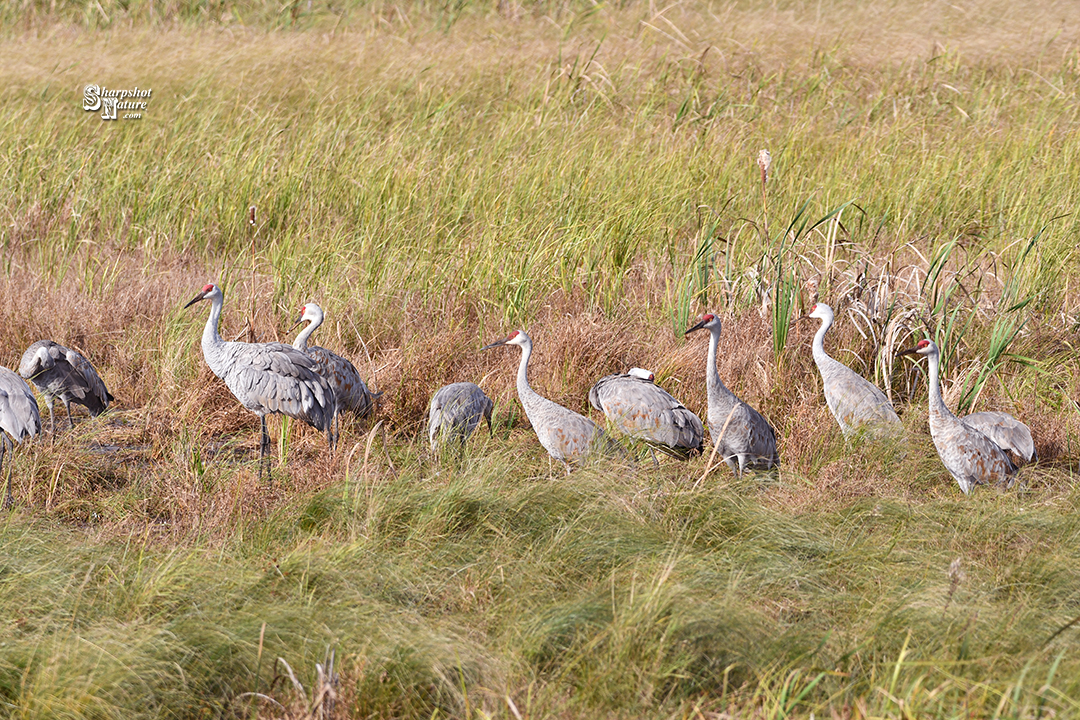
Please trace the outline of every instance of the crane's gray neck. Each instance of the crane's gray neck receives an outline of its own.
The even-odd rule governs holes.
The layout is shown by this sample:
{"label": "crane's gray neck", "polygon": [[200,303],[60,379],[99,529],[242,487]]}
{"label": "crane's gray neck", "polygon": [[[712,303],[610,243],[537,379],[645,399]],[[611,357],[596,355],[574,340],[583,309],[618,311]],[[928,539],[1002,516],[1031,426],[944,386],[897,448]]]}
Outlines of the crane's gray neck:
{"label": "crane's gray neck", "polygon": [[519,397],[524,404],[535,395],[528,382],[527,375],[527,370],[532,351],[531,339],[522,345],[522,353],[517,375],[517,388]]}
{"label": "crane's gray neck", "polygon": [[721,381],[717,369],[717,359],[718,345],[720,337],[720,328],[710,328],[710,339],[707,360],[707,370],[706,374],[707,390],[710,397],[731,395],[731,393]]}
{"label": "crane's gray neck", "polygon": [[935,415],[941,418],[949,418],[956,419],[955,415],[949,410],[944,402],[940,388],[939,379],[940,355],[936,352],[928,355],[928,394],[929,412],[932,419]]}
{"label": "crane's gray neck", "polygon": [[826,334],[833,324],[833,317],[825,317],[822,321],[813,339],[812,350],[813,357],[816,363],[820,364],[829,359],[825,351],[823,342]]}
{"label": "crane's gray neck", "polygon": [[308,342],[309,338],[321,323],[321,319],[317,321],[310,321],[308,325],[304,327],[294,340],[293,347],[303,352],[307,352]]}
{"label": "crane's gray neck", "polygon": [[211,310],[202,337],[202,347],[205,360],[213,372],[220,377],[223,377],[224,369],[221,362],[225,343],[219,334],[218,329],[223,303],[223,297],[219,291],[211,300]]}

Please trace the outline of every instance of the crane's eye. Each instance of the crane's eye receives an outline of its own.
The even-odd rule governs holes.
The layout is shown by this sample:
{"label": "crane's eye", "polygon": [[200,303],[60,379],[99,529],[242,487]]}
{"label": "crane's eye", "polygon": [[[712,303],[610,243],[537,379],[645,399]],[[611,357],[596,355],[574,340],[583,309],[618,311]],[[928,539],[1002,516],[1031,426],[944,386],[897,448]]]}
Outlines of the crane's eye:
{"label": "crane's eye", "polygon": [[924,339],[918,343],[918,348],[919,350],[924,349],[929,346],[930,342],[930,341]]}

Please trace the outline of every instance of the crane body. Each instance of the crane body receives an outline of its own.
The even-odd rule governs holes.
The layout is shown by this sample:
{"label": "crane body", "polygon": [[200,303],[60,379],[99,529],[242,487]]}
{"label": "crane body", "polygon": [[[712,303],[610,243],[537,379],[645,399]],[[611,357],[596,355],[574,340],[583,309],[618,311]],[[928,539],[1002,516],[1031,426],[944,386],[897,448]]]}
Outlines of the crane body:
{"label": "crane body", "polygon": [[914,347],[901,352],[899,356],[914,354],[922,355],[928,359],[928,388],[929,424],[931,436],[940,459],[965,494],[969,494],[974,485],[988,484],[1009,487],[1017,468],[1004,451],[992,439],[975,427],[961,420],[947,408],[941,394],[939,380],[940,354],[936,344],[929,340],[922,340]]}
{"label": "crane body", "polygon": [[568,474],[570,471],[570,463],[578,463],[595,453],[614,455],[624,455],[620,447],[589,419],[542,396],[532,390],[527,378],[527,370],[532,351],[532,342],[528,335],[522,331],[515,330],[503,339],[484,346],[482,350],[507,345],[521,346],[522,352],[516,382],[518,395],[527,416],[541,444],[553,459],[563,462]]}
{"label": "crane body", "polygon": [[686,331],[685,336],[700,329],[709,329],[710,337],[706,370],[706,383],[708,398],[708,424],[713,443],[723,459],[736,475],[741,475],[747,467],[754,469],[770,469],[778,464],[775,431],[762,415],[731,392],[720,379],[717,369],[717,351],[722,327],[720,318],[707,312],[698,323]]}
{"label": "crane body", "polygon": [[66,410],[70,428],[74,428],[70,407],[73,402],[86,407],[92,417],[96,417],[106,410],[113,399],[97,372],[86,358],[76,351],[49,340],[38,340],[24,352],[19,365],[19,375],[34,384],[45,397],[50,417],[51,432],[55,432],[54,402],[59,397]]}
{"label": "crane body", "polygon": [[[224,293],[215,285],[209,284],[187,304],[187,308],[202,300],[211,300],[211,310],[202,335],[202,347],[204,358],[210,368],[226,385],[243,406],[261,418],[260,461],[269,462],[270,439],[266,423],[266,415],[280,413],[298,419],[327,434],[328,443],[332,449],[334,440],[332,426],[336,403],[332,387],[319,373],[315,361],[306,354],[282,343],[259,343],[229,342],[222,339],[218,331]],[[260,462],[260,480],[264,472]]]}
{"label": "crane body", "polygon": [[831,357],[825,352],[823,344],[824,336],[833,324],[834,315],[830,307],[822,303],[817,303],[808,317],[821,319],[822,323],[814,337],[812,349],[814,361],[820,372],[826,402],[845,437],[850,437],[861,429],[879,437],[899,434],[904,430],[901,422],[888,399],[881,390],[847,366]]}
{"label": "crane body", "polygon": [[322,347],[308,345],[308,341],[313,332],[323,323],[324,313],[316,303],[306,303],[300,310],[300,317],[295,324],[309,321],[308,325],[298,334],[293,343],[293,347],[311,357],[315,363],[318,371],[329,383],[334,391],[337,415],[347,410],[360,419],[370,416],[374,410],[375,402],[382,394],[372,392],[364,382],[354,365],[347,359]]}
{"label": "crane body", "polygon": [[590,405],[604,413],[609,422],[624,434],[679,459],[684,459],[701,452],[704,433],[703,425],[698,417],[672,396],[653,382],[653,374],[635,367],[629,374],[614,374],[603,377],[591,389],[589,395]]}
{"label": "crane body", "polygon": [[492,432],[492,422],[493,402],[478,385],[470,382],[458,382],[441,387],[432,397],[429,405],[428,424],[428,434],[432,451],[436,451],[440,444],[453,444],[464,446],[466,439],[471,435],[482,419],[486,420],[490,432]]}
{"label": "crane body", "polygon": [[[2,472],[4,456],[9,449],[14,451],[14,443],[21,443],[24,439],[38,435],[41,430],[41,419],[36,399],[26,382],[14,372],[6,368],[0,367],[0,431],[0,472]],[[13,505],[12,484],[12,475],[9,467],[6,494],[2,505],[6,509]]]}

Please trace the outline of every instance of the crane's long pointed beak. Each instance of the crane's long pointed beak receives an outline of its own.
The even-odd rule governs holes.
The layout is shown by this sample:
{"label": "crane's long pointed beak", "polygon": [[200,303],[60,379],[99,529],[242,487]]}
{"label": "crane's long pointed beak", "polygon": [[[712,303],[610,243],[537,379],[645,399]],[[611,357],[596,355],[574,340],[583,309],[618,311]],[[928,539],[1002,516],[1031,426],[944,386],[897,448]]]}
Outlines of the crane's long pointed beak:
{"label": "crane's long pointed beak", "polygon": [[707,321],[703,320],[698,323],[684,332],[684,337],[689,334],[693,332],[703,328]]}
{"label": "crane's long pointed beak", "polygon": [[206,295],[206,291],[201,292],[184,306],[184,309],[188,308],[200,301],[205,299]]}
{"label": "crane's long pointed beak", "polygon": [[295,322],[289,329],[290,332],[298,326],[302,324],[304,321],[303,316],[299,317]]}
{"label": "crane's long pointed beak", "polygon": [[896,357],[899,357],[918,353],[918,348],[919,347],[915,346],[902,351],[897,353]]}
{"label": "crane's long pointed beak", "polygon": [[509,338],[504,338],[484,346],[481,349],[481,351],[487,350],[496,347],[505,345],[508,342]]}

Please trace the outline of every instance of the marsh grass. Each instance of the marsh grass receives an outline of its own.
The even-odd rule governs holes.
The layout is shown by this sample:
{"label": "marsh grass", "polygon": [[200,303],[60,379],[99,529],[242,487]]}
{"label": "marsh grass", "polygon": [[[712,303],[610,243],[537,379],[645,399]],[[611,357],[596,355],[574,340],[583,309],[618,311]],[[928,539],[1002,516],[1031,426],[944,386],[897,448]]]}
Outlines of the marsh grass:
{"label": "marsh grass", "polygon": [[[10,458],[18,507],[0,520],[0,704],[10,717],[252,717],[255,692],[261,717],[305,717],[334,650],[335,717],[955,717],[1063,717],[1077,711],[1080,668],[1073,652],[1080,587],[1076,569],[1077,331],[1077,8],[1048,0],[954,6],[779,3],[776,7],[562,3],[416,4],[26,1],[0,10],[5,112],[0,119],[0,274],[1,363],[11,368],[30,342],[46,336],[85,352],[119,400],[108,414],[20,447]],[[723,316],[719,375],[772,422],[781,438],[780,473],[737,479],[698,460],[553,471],[515,400],[516,353],[479,353],[479,346],[520,326],[537,342],[530,379],[543,394],[582,413],[594,379],[639,364],[691,409],[705,415],[705,342],[681,334],[703,309]],[[288,340],[296,306],[315,299],[328,314],[318,342],[350,358],[384,395],[373,424],[345,424],[336,455],[303,423],[270,422],[278,457],[273,484],[257,483],[257,422],[208,371],[198,349],[206,308],[180,309],[209,280],[225,288],[224,337]],[[1012,412],[1032,426],[1040,461],[1013,491],[960,497],[925,434],[925,393],[916,368],[893,358],[926,331],[947,351],[946,398]],[[843,440],[824,406],[800,311],[819,298],[837,310],[830,351],[888,391],[908,431],[896,444]],[[462,378],[479,382],[496,402],[494,438],[479,431],[452,462],[429,458],[422,426],[432,391]],[[144,118],[107,124],[79,108],[83,84],[153,87]],[[765,192],[755,160],[762,146],[773,154]]]}

